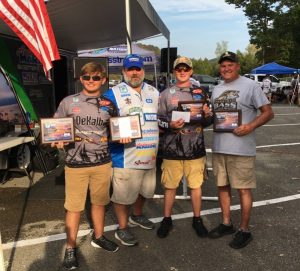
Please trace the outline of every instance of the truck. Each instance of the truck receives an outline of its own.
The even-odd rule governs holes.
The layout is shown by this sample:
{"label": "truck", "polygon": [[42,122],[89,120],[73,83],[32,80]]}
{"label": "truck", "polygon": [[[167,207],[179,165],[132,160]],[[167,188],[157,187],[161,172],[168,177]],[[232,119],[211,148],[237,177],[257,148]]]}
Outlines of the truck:
{"label": "truck", "polygon": [[[279,79],[275,76],[273,75],[269,75],[272,85],[271,89],[272,93],[275,93],[279,95],[286,95],[287,91],[289,91],[291,88],[291,82],[285,81]],[[245,74],[244,76],[253,80],[259,84],[261,86],[262,86],[262,82],[264,78],[265,78],[267,74]]]}

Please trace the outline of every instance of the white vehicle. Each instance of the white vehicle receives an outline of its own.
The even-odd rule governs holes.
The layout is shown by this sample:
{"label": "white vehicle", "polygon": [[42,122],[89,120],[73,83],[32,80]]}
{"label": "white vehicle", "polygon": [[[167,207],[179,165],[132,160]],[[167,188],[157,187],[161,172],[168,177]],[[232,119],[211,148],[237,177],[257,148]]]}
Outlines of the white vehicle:
{"label": "white vehicle", "polygon": [[[281,94],[286,92],[286,90],[291,88],[291,82],[286,81],[282,81],[275,76],[273,75],[269,75],[272,85],[271,89],[272,93],[277,93]],[[244,76],[251,79],[260,84],[260,86],[262,86],[262,82],[266,75],[267,74],[245,74]]]}

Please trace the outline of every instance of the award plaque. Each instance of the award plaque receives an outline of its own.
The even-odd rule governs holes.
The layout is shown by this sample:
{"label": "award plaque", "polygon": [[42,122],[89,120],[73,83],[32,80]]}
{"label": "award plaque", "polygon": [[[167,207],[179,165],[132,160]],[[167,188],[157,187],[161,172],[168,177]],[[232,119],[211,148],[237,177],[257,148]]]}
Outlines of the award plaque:
{"label": "award plaque", "polygon": [[111,137],[112,141],[119,141],[120,139],[129,137],[133,139],[141,138],[142,134],[140,122],[140,115],[129,115],[131,116],[114,117],[110,118],[110,129]]}
{"label": "award plaque", "polygon": [[241,125],[241,114],[242,114],[241,110],[217,110],[215,111],[214,112],[214,121],[213,128],[214,132],[231,132],[240,125]]}
{"label": "award plaque", "polygon": [[73,142],[74,140],[74,125],[73,118],[42,118],[40,127],[41,127],[41,141],[43,144],[62,141],[63,142]]}
{"label": "award plaque", "polygon": [[203,112],[204,100],[199,100],[197,101],[179,101],[178,104],[178,108],[180,111],[189,112],[190,112],[190,122],[193,122],[198,121],[203,119]]}

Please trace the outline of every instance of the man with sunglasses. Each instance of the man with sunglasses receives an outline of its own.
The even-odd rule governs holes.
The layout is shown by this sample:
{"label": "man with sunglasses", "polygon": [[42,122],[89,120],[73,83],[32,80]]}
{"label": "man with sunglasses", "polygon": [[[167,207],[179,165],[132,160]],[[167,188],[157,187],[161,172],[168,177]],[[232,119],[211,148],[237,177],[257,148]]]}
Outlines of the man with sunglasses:
{"label": "man with sunglasses", "polygon": [[[113,176],[112,180],[113,192],[111,199],[113,203],[119,226],[115,233],[115,237],[124,245],[129,246],[134,246],[139,242],[128,229],[128,219],[131,226],[138,226],[149,230],[154,228],[154,224],[143,215],[142,209],[146,198],[153,198],[156,182],[156,158],[158,146],[159,134],[157,119],[158,100],[159,94],[158,90],[152,86],[144,82],[145,73],[143,61],[142,57],[136,54],[130,54],[124,58],[122,73],[125,81],[121,83],[104,93],[104,97],[112,101],[118,109],[118,116],[139,115],[142,133],[142,138],[138,139],[134,139],[126,138],[117,143],[114,142],[110,144],[113,164]],[[133,213],[129,218],[129,206],[133,204]]]}
{"label": "man with sunglasses", "polygon": [[162,166],[162,176],[161,181],[165,189],[164,196],[164,217],[157,232],[157,236],[161,238],[166,238],[173,226],[171,215],[177,189],[182,178],[185,177],[188,185],[191,190],[191,201],[194,215],[192,223],[192,226],[199,237],[206,237],[208,232],[202,221],[200,216],[201,208],[201,199],[202,191],[201,187],[204,179],[205,163],[205,158],[206,154],[204,142],[203,128],[211,124],[212,120],[211,112],[207,104],[207,94],[199,87],[193,87],[190,78],[193,72],[193,68],[192,61],[186,57],[180,57],[175,60],[173,68],[173,72],[176,78],[176,85],[166,89],[161,93],[160,98],[158,114],[158,118],[159,126],[162,130],[160,147],[160,152],[163,159]]}
{"label": "man with sunglasses", "polygon": [[63,266],[65,270],[71,270],[78,267],[78,263],[76,255],[76,241],[79,225],[81,212],[84,210],[88,189],[90,193],[91,207],[91,215],[93,223],[93,232],[91,244],[95,247],[100,247],[109,252],[116,252],[118,249],[118,245],[108,239],[103,235],[105,212],[105,206],[110,202],[109,193],[111,173],[111,158],[108,146],[108,126],[109,118],[117,113],[113,104],[108,100],[100,96],[101,93],[100,88],[106,81],[106,72],[104,67],[97,63],[91,62],[84,65],[81,70],[80,81],[83,87],[82,91],[77,94],[71,95],[63,99],[55,113],[55,117],[71,117],[74,119],[75,135],[75,142],[67,144],[61,142],[51,144],[59,148],[65,148],[66,153],[65,178],[65,202],[64,206],[66,210],[66,227],[67,241],[64,261]]}

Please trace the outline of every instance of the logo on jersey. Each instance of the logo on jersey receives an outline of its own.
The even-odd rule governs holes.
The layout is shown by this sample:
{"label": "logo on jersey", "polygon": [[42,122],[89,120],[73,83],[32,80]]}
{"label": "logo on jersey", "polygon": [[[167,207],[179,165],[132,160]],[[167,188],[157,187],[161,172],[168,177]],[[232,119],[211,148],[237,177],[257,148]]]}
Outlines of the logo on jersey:
{"label": "logo on jersey", "polygon": [[144,117],[145,121],[157,121],[157,114],[155,113],[144,113]]}
{"label": "logo on jersey", "polygon": [[99,103],[100,106],[107,106],[111,104],[111,102],[107,100],[100,100]]}
{"label": "logo on jersey", "polygon": [[153,100],[151,98],[147,98],[149,99],[146,99],[146,103],[153,103]]}
{"label": "logo on jersey", "polygon": [[126,98],[125,101],[125,102],[127,105],[131,105],[132,103],[131,99],[130,98]]}
{"label": "logo on jersey", "polygon": [[79,114],[81,110],[80,109],[79,107],[74,107],[72,110],[73,113],[78,114]]}
{"label": "logo on jersey", "polygon": [[73,102],[79,102],[79,98],[77,97],[73,97]]}
{"label": "logo on jersey", "polygon": [[128,90],[125,86],[121,86],[119,87],[120,93],[127,93],[128,91]]}

